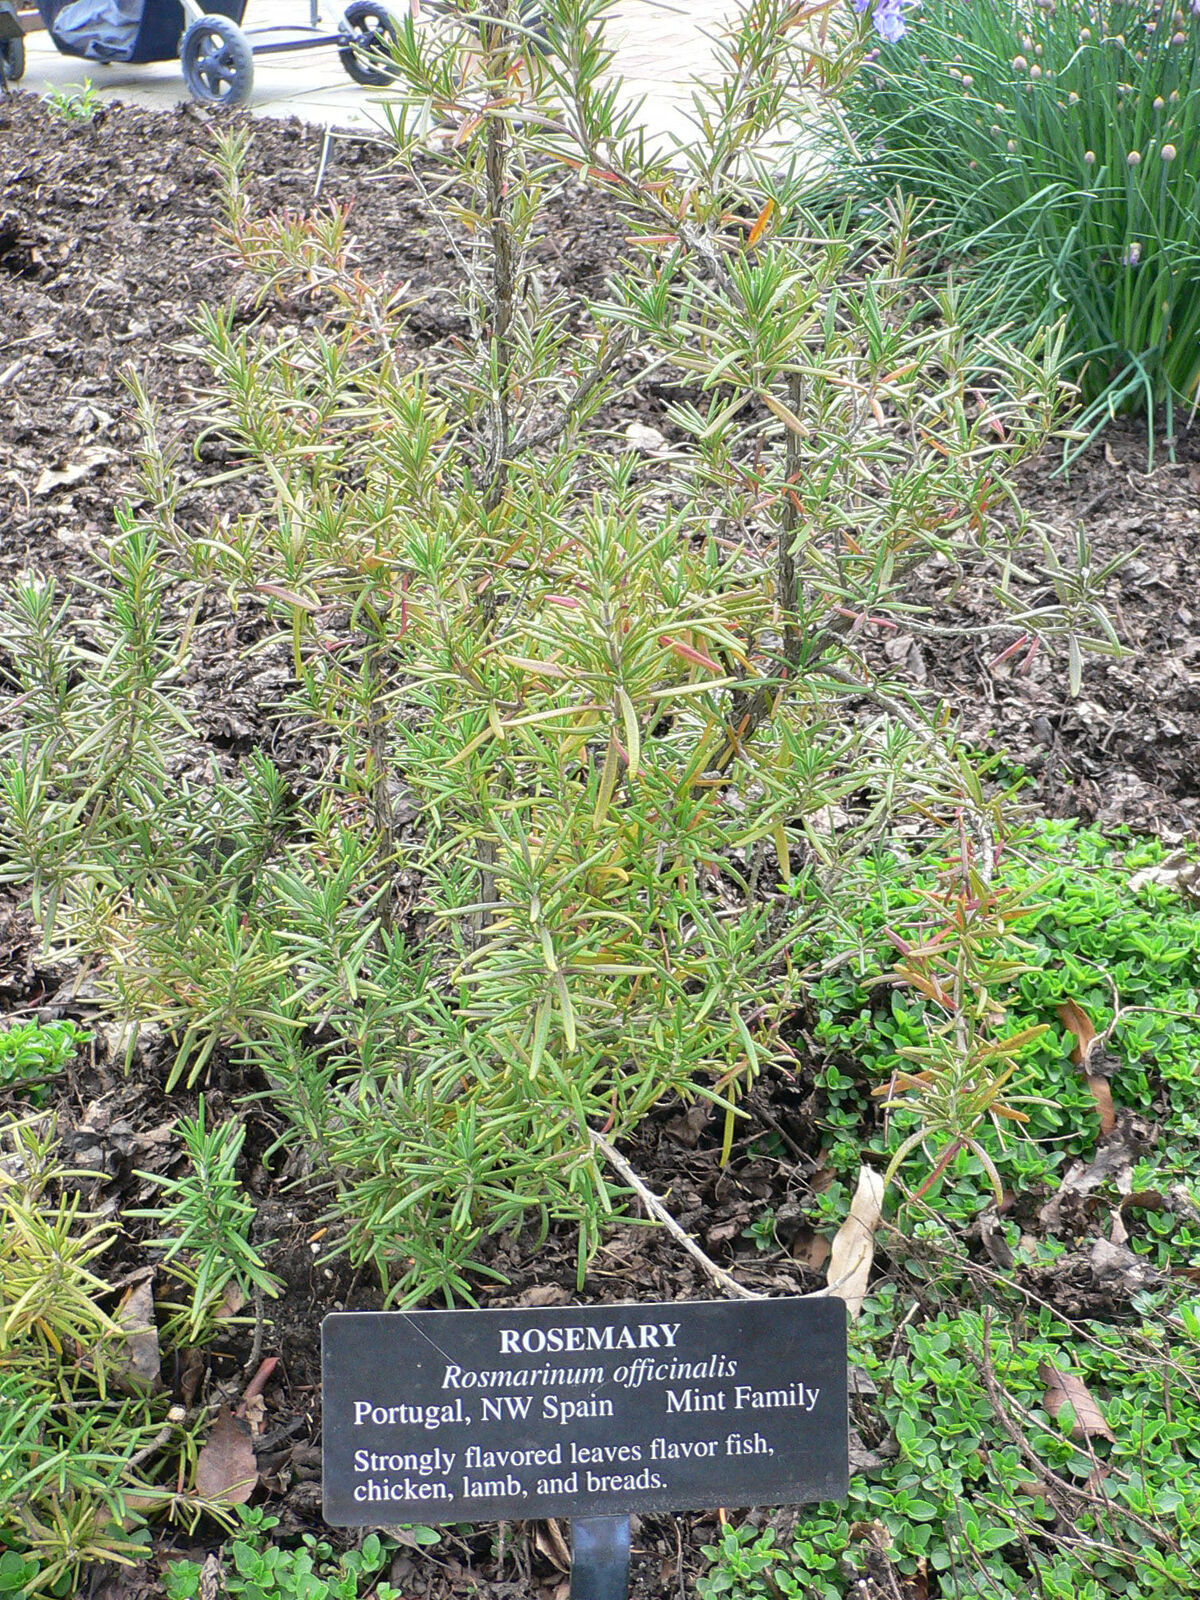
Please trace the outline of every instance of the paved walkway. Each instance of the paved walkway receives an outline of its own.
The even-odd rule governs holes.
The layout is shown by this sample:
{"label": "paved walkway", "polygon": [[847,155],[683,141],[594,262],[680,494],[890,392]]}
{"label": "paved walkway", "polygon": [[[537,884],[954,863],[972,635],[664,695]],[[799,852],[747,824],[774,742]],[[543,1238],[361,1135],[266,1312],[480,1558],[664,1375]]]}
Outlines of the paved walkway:
{"label": "paved walkway", "polygon": [[[644,116],[648,130],[657,135],[685,130],[691,78],[706,75],[713,57],[708,38],[738,7],[730,0],[613,0],[608,38],[616,50],[616,70],[625,75],[631,96],[646,96]],[[347,128],[366,128],[381,122],[374,91],[354,85],[342,70],[333,47],[257,58],[251,111],[258,115],[278,117],[296,115],[309,122]],[[172,107],[187,96],[178,63],[104,67],[57,54],[44,31],[26,36],[27,66],[21,88],[36,94],[78,88],[86,78],[103,98],[121,98],[147,106]],[[247,30],[302,24],[308,22],[308,0],[247,0]],[[406,0],[392,0],[393,9],[400,9]]]}

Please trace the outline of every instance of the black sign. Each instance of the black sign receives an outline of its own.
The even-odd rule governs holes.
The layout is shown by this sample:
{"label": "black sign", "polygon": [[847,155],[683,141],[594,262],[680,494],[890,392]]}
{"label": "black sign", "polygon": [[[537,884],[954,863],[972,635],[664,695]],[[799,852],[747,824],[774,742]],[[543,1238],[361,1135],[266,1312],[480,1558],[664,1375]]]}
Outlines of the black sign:
{"label": "black sign", "polygon": [[331,1525],[351,1525],[592,1516],[841,1500],[849,1488],[845,1307],[836,1297],[742,1302],[692,1302],[523,1310],[333,1313],[323,1323],[324,1516]]}

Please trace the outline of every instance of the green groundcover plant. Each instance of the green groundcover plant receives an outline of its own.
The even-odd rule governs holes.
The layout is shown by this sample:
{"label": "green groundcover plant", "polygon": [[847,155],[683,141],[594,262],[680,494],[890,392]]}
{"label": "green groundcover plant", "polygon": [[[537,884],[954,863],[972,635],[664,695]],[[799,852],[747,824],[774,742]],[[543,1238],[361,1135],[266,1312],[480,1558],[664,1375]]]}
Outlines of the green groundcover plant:
{"label": "green groundcover plant", "polygon": [[[886,1284],[851,1333],[852,1355],[870,1401],[854,1412],[867,1433],[876,1463],[852,1476],[849,1505],[807,1508],[789,1533],[748,1523],[726,1529],[720,1543],[704,1550],[712,1565],[697,1587],[703,1600],[785,1596],[789,1600],[838,1600],[859,1594],[872,1565],[926,1593],[980,1600],[1036,1595],[1052,1600],[1171,1600],[1196,1593],[1200,1578],[1200,1519],[1192,1486],[1200,1466],[1200,1319],[1194,1306],[1166,1315],[1133,1309],[1125,1326],[1065,1322],[1043,1307],[964,1308],[936,1313],[906,1328],[920,1301]],[[1045,1372],[1050,1368],[1075,1374],[1096,1402],[1112,1438],[1082,1436],[1073,1409],[1047,1412]]]}
{"label": "green groundcover plant", "polygon": [[21,1098],[37,1106],[46,1098],[49,1083],[90,1037],[69,1020],[45,1024],[35,1021],[12,1023],[0,1030],[0,1089],[18,1089]]}
{"label": "green groundcover plant", "polygon": [[1027,5],[1005,0],[934,0],[902,13],[875,0],[882,38],[860,23],[861,38],[873,44],[859,70],[843,80],[826,141],[847,191],[877,206],[899,191],[923,206],[923,236],[967,286],[970,312],[989,328],[1031,329],[1064,318],[1069,366],[1084,403],[1084,436],[1118,410],[1142,410],[1174,432],[1177,409],[1195,407],[1200,370],[1200,17],[1194,5],[1158,0],[1043,0]]}
{"label": "green groundcover plant", "polygon": [[[1012,963],[1011,979],[992,998],[1007,1003],[999,1033],[1021,1036],[1043,1026],[1016,1054],[1026,1122],[982,1125],[980,1138],[1008,1187],[1021,1192],[1054,1182],[1072,1160],[1092,1154],[1097,1134],[1096,1104],[1070,1054],[1073,1043],[1057,1014],[1068,1000],[1083,1009],[1099,1033],[1114,1023],[1109,1046],[1119,1063],[1110,1080],[1114,1103],[1159,1119],[1162,1138],[1133,1171],[1134,1188],[1148,1190],[1198,1182],[1200,1127],[1195,1101],[1195,1063],[1200,1054],[1200,915],[1168,882],[1156,881],[1167,853],[1159,841],[1110,838],[1068,822],[1043,823],[1012,844],[1003,878],[1030,911],[1017,925],[996,931],[997,954]],[[863,867],[861,909],[854,927],[843,929],[842,947],[868,977],[856,978],[853,963],[819,978],[810,991],[812,1044],[826,1057],[817,1079],[828,1098],[829,1159],[840,1171],[851,1172],[862,1158],[862,1125],[875,1089],[907,1066],[904,1053],[925,1043],[933,1005],[909,985],[878,982],[897,959],[896,938],[915,942],[929,926],[930,905],[917,878],[886,848]],[[1185,1218],[1150,1211],[1142,1244],[1163,1267],[1190,1267],[1200,1246],[1200,1228]],[[967,1222],[985,1197],[988,1179],[980,1159],[963,1150],[949,1170],[953,1181],[938,1201],[939,1210]],[[881,1157],[894,1149],[901,1135],[922,1127],[920,1104],[895,1109],[869,1140]],[[840,1186],[826,1202],[833,1217],[845,1198]],[[936,882],[937,867],[923,868],[925,889]],[[917,1175],[922,1157],[916,1152],[906,1172]]]}
{"label": "green groundcover plant", "polygon": [[[883,1162],[915,1126],[920,1143],[901,1168],[885,1247],[890,1262],[851,1333],[855,1422],[866,1461],[852,1477],[849,1506],[807,1510],[796,1522],[731,1526],[706,1553],[712,1566],[698,1584],[703,1600],[779,1595],[810,1600],[857,1595],[862,1576],[883,1567],[927,1592],[982,1600],[1015,1595],[1166,1600],[1200,1586],[1200,1520],[1191,1488],[1200,1462],[1200,1308],[1193,1289],[1200,1246],[1200,1165],[1195,1078],[1200,1049],[1200,916],[1187,896],[1187,864],[1154,840],[1113,839],[1069,822],[1038,824],[1010,842],[1002,876],[1028,913],[1018,922],[993,926],[994,963],[1008,972],[990,996],[1006,1008],[997,1033],[1031,1036],[1016,1055],[1024,1125],[981,1123],[978,1137],[1020,1211],[1034,1216],[1072,1164],[1097,1157],[1098,1113],[1057,1012],[1069,1001],[1108,1034],[1117,1121],[1156,1122],[1159,1133],[1093,1190],[1096,1204],[1128,1218],[1131,1248],[1152,1268],[1151,1288],[1116,1294],[1109,1321],[1068,1319],[1036,1292],[1075,1240],[1000,1219],[1013,1267],[974,1254],[965,1238],[988,1198],[989,1180],[981,1159],[964,1148],[920,1195],[917,1180],[936,1170],[937,1146],[921,1151],[922,1104],[897,1107],[866,1141]],[[914,873],[889,846],[862,865],[859,912],[842,937],[843,966],[820,947],[828,971],[812,985],[809,1045],[827,1058],[817,1077],[826,1097],[827,1165],[849,1177],[861,1163],[874,1089],[910,1068],[940,1013],[928,995],[880,976],[918,970],[912,950],[940,938],[944,863],[931,857]],[[1074,1375],[1100,1410],[1085,1429],[1073,1408],[1047,1410],[1047,1371]],[[816,1201],[816,1217],[832,1228],[844,1217],[848,1189],[840,1176]]]}
{"label": "green groundcover plant", "polygon": [[[361,1600],[402,1600],[402,1591],[380,1578],[380,1571],[388,1565],[395,1544],[386,1544],[375,1531],[367,1534],[359,1548],[336,1555],[328,1542],[304,1534],[297,1549],[278,1544],[272,1534],[279,1520],[259,1508],[237,1507],[238,1532],[221,1551],[220,1592],[230,1600]],[[180,1559],[167,1566],[164,1579],[166,1600],[202,1600],[211,1590],[202,1565]],[[417,1547],[437,1544],[440,1536],[433,1529],[420,1526],[405,1529],[406,1541]]]}

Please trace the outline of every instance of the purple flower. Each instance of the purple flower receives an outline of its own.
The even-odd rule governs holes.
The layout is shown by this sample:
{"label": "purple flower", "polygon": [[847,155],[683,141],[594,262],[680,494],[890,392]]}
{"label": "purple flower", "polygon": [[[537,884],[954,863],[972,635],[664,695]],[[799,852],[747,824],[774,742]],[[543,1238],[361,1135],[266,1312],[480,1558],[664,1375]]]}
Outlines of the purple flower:
{"label": "purple flower", "polygon": [[894,0],[893,4],[885,0],[878,0],[873,17],[873,24],[878,35],[887,43],[894,43],[904,36],[907,30],[902,13],[903,0]]}
{"label": "purple flower", "polygon": [[[872,6],[872,22],[877,35],[887,43],[895,43],[905,35],[907,28],[903,13],[908,8],[919,4],[921,0],[874,0],[873,7],[872,0],[850,0],[852,10],[860,16]],[[1193,0],[1194,4],[1200,6],[1200,0]]]}

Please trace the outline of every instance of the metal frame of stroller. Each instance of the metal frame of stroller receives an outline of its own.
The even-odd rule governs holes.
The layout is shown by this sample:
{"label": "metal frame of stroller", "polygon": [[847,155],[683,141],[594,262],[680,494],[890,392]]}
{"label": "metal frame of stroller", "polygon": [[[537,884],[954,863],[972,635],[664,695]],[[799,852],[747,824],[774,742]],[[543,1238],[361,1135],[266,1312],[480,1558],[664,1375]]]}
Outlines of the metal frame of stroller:
{"label": "metal frame of stroller", "polygon": [[[179,59],[188,91],[201,103],[223,106],[246,105],[253,89],[253,57],[336,45],[343,68],[354,81],[367,86],[383,86],[393,80],[388,67],[389,45],[399,32],[393,16],[379,0],[354,0],[332,14],[336,31],[321,30],[320,0],[309,0],[309,24],[245,30],[241,27],[247,0],[147,0],[131,51],[112,63],[118,65]],[[54,34],[54,20],[69,0],[36,0],[37,14],[16,11],[16,0],[0,0],[0,81],[17,82],[25,71],[24,35],[44,26],[60,53],[89,59],[84,51],[61,43]],[[260,44],[250,41],[271,33],[286,33],[289,38]]]}

